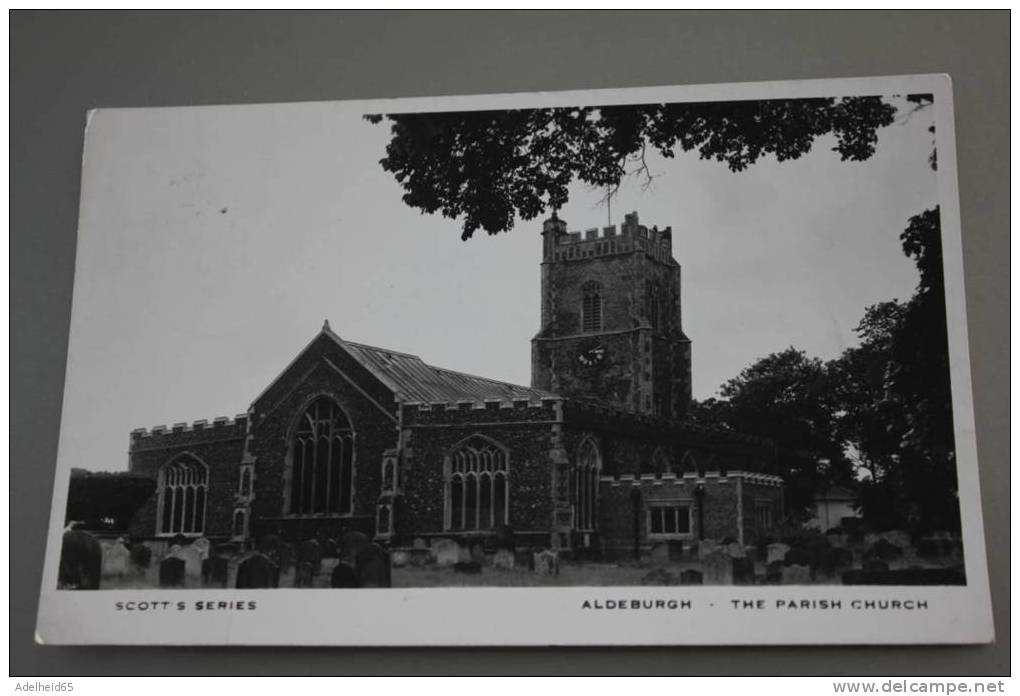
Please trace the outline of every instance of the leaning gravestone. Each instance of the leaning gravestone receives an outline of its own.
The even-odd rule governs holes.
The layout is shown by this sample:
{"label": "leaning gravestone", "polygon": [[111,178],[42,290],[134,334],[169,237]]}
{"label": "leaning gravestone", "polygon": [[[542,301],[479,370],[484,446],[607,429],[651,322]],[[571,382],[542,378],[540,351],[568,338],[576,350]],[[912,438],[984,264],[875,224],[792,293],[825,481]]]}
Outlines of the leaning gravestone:
{"label": "leaning gravestone", "polygon": [[171,556],[164,559],[159,566],[159,583],[160,587],[172,587],[183,586],[185,579],[185,560]]}
{"label": "leaning gravestone", "polygon": [[789,545],[781,543],[775,543],[767,545],[767,555],[765,561],[767,565],[777,561],[785,561],[786,555],[791,549]]}
{"label": "leaning gravestone", "polygon": [[67,589],[99,589],[102,571],[103,549],[99,541],[90,533],[80,530],[69,530],[63,534],[58,575],[58,586]]}
{"label": "leaning gravestone", "polygon": [[738,541],[734,541],[727,544],[723,549],[731,558],[736,559],[740,558],[741,559],[746,558],[747,554],[743,546]]}
{"label": "leaning gravestone", "polygon": [[102,575],[105,577],[121,577],[128,574],[129,570],[130,552],[120,539],[103,548]]}
{"label": "leaning gravestone", "polygon": [[380,588],[391,587],[391,570],[389,554],[378,545],[373,543],[364,548],[358,553],[355,564],[355,568],[361,587],[376,587]]}
{"label": "leaning gravestone", "polygon": [[340,559],[350,564],[354,564],[358,554],[372,542],[364,533],[357,531],[348,531],[341,536],[339,540],[337,553]]}
{"label": "leaning gravestone", "polygon": [[297,553],[297,563],[299,567],[303,563],[309,564],[312,569],[313,575],[317,575],[321,569],[321,561],[322,557],[319,543],[315,539],[310,539],[303,542],[298,546]]}
{"label": "leaning gravestone", "polygon": [[458,543],[450,539],[438,539],[433,542],[432,549],[432,554],[435,559],[436,564],[442,566],[452,566],[460,561],[460,549]]}
{"label": "leaning gravestone", "polygon": [[133,545],[130,550],[130,558],[133,565],[138,569],[143,571],[149,568],[152,558],[152,549],[146,544],[142,542]]}
{"label": "leaning gravestone", "polygon": [[705,585],[729,585],[733,584],[733,574],[732,559],[726,554],[720,551],[717,551],[706,556],[702,559],[703,573],[703,580]]}
{"label": "leaning gravestone", "polygon": [[804,565],[793,564],[784,566],[782,572],[782,585],[805,585],[810,583],[811,579],[811,567]]}
{"label": "leaning gravestone", "polygon": [[536,573],[543,575],[559,576],[559,558],[556,552],[549,550],[544,550],[534,554],[534,569]]}
{"label": "leaning gravestone", "polygon": [[702,573],[694,569],[686,569],[679,574],[679,581],[680,585],[699,585],[703,584],[703,577]]}
{"label": "leaning gravestone", "polygon": [[279,569],[265,554],[256,553],[240,563],[238,567],[236,585],[237,589],[252,589],[273,588],[277,586]]}
{"label": "leaning gravestone", "polygon": [[331,577],[331,588],[358,588],[360,585],[357,573],[352,566],[341,560],[333,570]]}
{"label": "leaning gravestone", "polygon": [[493,567],[503,569],[510,569],[514,568],[515,562],[515,556],[513,552],[505,548],[498,548],[493,556],[492,563]]}

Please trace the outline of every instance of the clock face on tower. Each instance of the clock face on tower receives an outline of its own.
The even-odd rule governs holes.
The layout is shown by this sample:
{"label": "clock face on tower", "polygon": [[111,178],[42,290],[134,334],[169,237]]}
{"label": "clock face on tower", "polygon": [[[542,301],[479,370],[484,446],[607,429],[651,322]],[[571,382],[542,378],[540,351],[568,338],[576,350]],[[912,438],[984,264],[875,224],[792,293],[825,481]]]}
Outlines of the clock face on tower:
{"label": "clock face on tower", "polygon": [[601,364],[605,356],[605,350],[600,344],[584,349],[579,352],[577,358],[579,364],[589,367],[597,366]]}

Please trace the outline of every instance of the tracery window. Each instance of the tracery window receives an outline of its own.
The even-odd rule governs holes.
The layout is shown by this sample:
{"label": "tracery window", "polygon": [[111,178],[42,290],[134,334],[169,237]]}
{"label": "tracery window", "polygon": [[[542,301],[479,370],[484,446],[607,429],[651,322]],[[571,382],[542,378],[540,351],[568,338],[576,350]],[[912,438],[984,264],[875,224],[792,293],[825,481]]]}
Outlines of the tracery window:
{"label": "tracery window", "polygon": [[330,398],[322,397],[313,402],[301,416],[291,442],[291,472],[289,510],[290,514],[345,514],[351,512],[353,479],[354,434],[347,417]]}
{"label": "tracery window", "polygon": [[574,492],[576,517],[575,526],[580,530],[594,530],[597,522],[597,504],[599,479],[601,471],[601,458],[597,447],[592,439],[588,439],[583,442],[578,451],[574,474]]}
{"label": "tracery window", "polygon": [[480,437],[473,437],[450,454],[447,460],[446,494],[448,515],[447,530],[468,530],[491,529],[508,522],[508,456],[501,447]]}
{"label": "tracery window", "polygon": [[159,534],[174,534],[197,535],[202,533],[204,528],[208,478],[207,468],[202,462],[190,455],[183,455],[164,466],[160,473],[160,482],[159,503],[160,513]]}
{"label": "tracery window", "polygon": [[601,331],[603,327],[603,301],[601,285],[595,281],[588,281],[582,287],[582,332],[588,333]]}

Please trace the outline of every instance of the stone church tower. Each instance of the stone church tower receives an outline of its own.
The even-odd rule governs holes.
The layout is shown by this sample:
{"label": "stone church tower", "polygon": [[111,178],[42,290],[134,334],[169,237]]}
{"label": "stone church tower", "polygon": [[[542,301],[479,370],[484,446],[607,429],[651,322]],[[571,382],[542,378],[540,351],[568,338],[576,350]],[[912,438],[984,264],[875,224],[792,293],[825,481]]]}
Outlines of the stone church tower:
{"label": "stone church tower", "polygon": [[566,223],[554,215],[543,223],[543,256],[541,270],[541,329],[532,341],[532,386],[567,397],[599,401],[617,409],[678,420],[685,418],[691,396],[691,345],[681,326],[681,267],[672,255],[670,226],[661,230],[640,225],[637,212],[626,215],[618,235],[616,225],[579,232],[567,232]]}

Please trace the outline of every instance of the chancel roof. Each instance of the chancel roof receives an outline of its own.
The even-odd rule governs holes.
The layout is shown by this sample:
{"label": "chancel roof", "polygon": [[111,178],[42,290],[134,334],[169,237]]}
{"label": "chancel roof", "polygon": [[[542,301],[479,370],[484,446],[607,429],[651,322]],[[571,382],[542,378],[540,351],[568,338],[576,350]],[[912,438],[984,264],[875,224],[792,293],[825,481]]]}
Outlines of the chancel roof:
{"label": "chancel roof", "polygon": [[444,402],[498,400],[503,401],[525,399],[533,401],[556,395],[546,391],[467,374],[433,366],[425,363],[419,356],[343,340],[327,327],[323,329],[356,359],[392,390],[402,401],[427,403]]}

